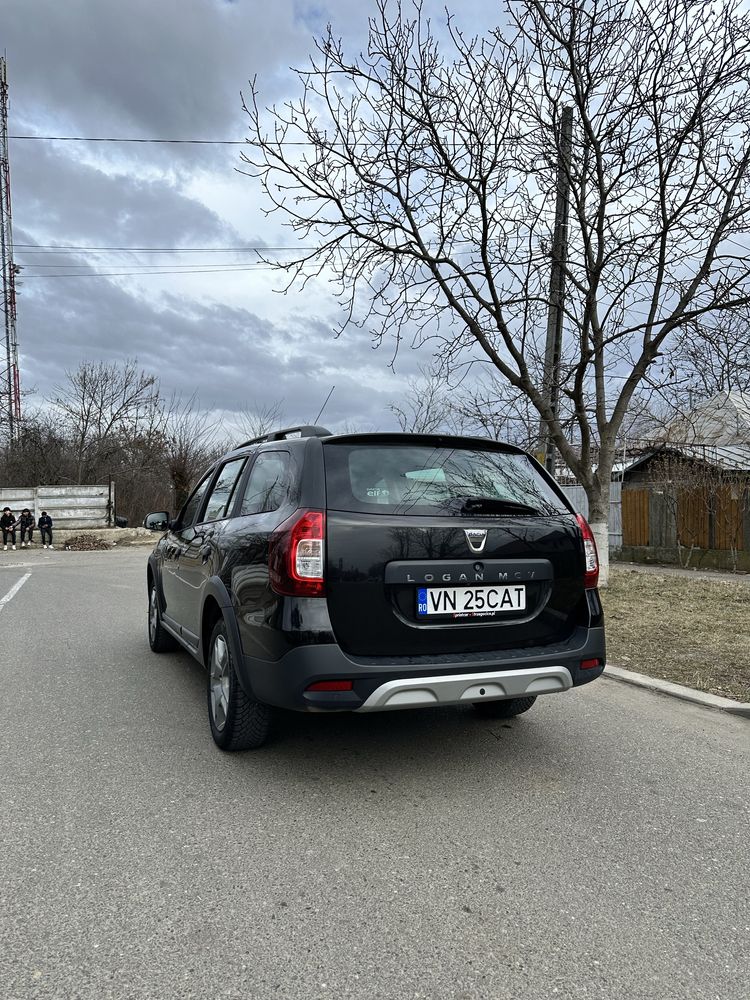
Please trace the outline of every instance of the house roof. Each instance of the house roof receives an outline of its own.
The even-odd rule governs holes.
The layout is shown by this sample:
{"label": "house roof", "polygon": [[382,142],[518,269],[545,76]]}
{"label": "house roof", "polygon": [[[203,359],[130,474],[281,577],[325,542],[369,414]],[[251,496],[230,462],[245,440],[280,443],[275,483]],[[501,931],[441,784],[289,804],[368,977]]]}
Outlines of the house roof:
{"label": "house roof", "polygon": [[685,457],[723,469],[741,471],[750,471],[750,444],[742,445],[691,445],[685,444],[675,445],[667,444],[666,449],[676,451]]}
{"label": "house roof", "polygon": [[702,463],[729,471],[739,471],[746,472],[750,471],[750,445],[728,446],[718,446],[675,444],[670,442],[655,448],[651,448],[628,463],[620,466],[621,475],[626,475],[642,464],[659,455],[676,454],[687,459]]}
{"label": "house roof", "polygon": [[721,392],[700,404],[689,413],[672,420],[660,444],[646,448],[641,454],[620,463],[617,470],[621,476],[626,475],[638,466],[659,454],[669,453],[729,471],[750,471],[750,394],[735,392]]}
{"label": "house roof", "polygon": [[664,444],[675,445],[726,447],[750,447],[750,394],[735,392],[720,392],[697,406],[690,413],[682,415],[671,422],[664,437]]}

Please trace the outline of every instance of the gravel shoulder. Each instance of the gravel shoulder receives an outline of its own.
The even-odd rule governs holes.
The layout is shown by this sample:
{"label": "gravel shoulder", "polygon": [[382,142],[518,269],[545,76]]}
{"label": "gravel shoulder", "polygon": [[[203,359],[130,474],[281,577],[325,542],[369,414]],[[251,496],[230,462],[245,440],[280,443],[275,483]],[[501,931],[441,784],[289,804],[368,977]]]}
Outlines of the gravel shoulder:
{"label": "gravel shoulder", "polygon": [[617,665],[713,694],[750,703],[750,623],[747,582],[730,578],[694,577],[651,570],[647,573],[614,565],[611,569],[609,587],[601,591],[607,630],[608,660]]}

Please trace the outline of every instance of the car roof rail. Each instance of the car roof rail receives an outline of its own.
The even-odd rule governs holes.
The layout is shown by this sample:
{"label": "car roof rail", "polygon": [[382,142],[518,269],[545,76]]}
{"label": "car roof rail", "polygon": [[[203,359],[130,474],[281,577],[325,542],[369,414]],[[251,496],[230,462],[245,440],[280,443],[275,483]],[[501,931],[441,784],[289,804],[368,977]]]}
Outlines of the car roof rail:
{"label": "car roof rail", "polygon": [[246,441],[235,447],[240,448],[259,443],[284,440],[290,437],[295,436],[304,438],[309,437],[322,437],[331,436],[332,432],[325,427],[314,425],[300,425],[298,426],[290,427],[277,430]]}

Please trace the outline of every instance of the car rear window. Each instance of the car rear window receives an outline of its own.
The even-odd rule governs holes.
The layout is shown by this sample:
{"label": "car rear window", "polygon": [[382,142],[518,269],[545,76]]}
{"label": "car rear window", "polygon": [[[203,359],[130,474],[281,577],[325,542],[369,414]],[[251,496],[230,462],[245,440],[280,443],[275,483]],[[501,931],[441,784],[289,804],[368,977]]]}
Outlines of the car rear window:
{"label": "car rear window", "polygon": [[336,444],[332,442],[324,447],[328,504],[331,509],[375,513],[423,515],[427,514],[492,516],[513,515],[547,515],[569,513],[563,502],[539,474],[525,454],[450,446],[375,444]]}

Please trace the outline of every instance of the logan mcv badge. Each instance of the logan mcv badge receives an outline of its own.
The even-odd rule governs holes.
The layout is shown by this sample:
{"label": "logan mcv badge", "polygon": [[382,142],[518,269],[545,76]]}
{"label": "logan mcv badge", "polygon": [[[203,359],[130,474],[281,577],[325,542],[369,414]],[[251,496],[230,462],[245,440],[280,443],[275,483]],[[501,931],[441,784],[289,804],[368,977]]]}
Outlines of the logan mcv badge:
{"label": "logan mcv badge", "polygon": [[471,551],[477,554],[482,553],[486,543],[487,533],[487,529],[464,529],[465,534],[468,545]]}

